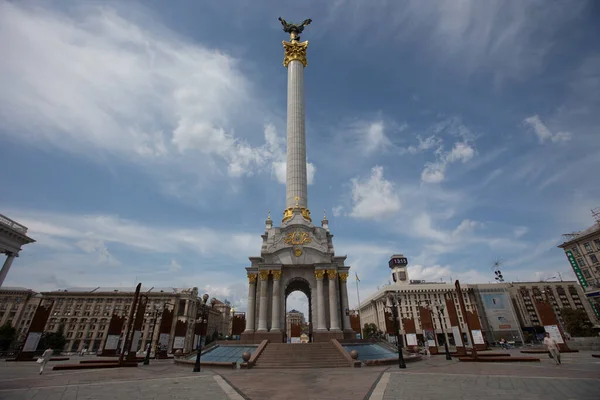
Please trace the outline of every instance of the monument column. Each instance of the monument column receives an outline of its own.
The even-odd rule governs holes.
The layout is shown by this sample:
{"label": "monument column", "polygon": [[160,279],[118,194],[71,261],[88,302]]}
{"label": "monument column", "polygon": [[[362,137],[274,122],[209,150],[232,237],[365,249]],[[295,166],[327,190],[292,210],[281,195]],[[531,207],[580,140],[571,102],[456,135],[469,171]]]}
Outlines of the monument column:
{"label": "monument column", "polygon": [[340,287],[340,297],[342,310],[343,322],[343,330],[348,331],[352,330],[350,321],[350,317],[347,311],[349,311],[349,307],[347,287],[347,281],[348,273],[346,272],[339,273]]}
{"label": "monument column", "polygon": [[306,150],[305,117],[304,86],[304,69],[307,65],[306,53],[309,41],[300,42],[300,35],[311,20],[307,19],[301,24],[291,24],[280,18],[284,31],[290,34],[290,41],[283,41],[284,53],[283,65],[288,69],[287,102],[287,147],[286,170],[286,207],[284,214],[283,223],[293,217],[293,210],[299,210],[304,219],[311,221],[310,212],[307,207],[307,173]]}
{"label": "monument column", "polygon": [[261,331],[263,332],[267,331],[267,317],[268,307],[267,288],[269,272],[268,270],[264,270],[259,272],[260,282],[260,289],[259,316],[258,327],[257,331]]}
{"label": "monument column", "polygon": [[327,270],[328,279],[329,283],[329,295],[330,317],[330,331],[340,330],[339,319],[339,314],[337,298],[337,289],[336,291],[337,283],[337,270]]}
{"label": "monument column", "polygon": [[11,253],[7,253],[7,257],[0,272],[0,285],[1,287],[11,267],[13,261],[16,256],[15,254]]}
{"label": "monument column", "polygon": [[317,317],[317,326],[316,330],[321,331],[326,330],[325,315],[325,306],[323,288],[323,280],[325,272],[324,270],[315,270],[315,276],[317,284],[317,310],[318,308]]}
{"label": "monument column", "polygon": [[279,292],[280,288],[280,284],[281,270],[273,270],[271,272],[273,276],[273,283],[272,306],[272,312],[271,327],[270,332],[280,332],[280,317],[279,313],[280,303],[280,296]]}
{"label": "monument column", "polygon": [[256,287],[257,273],[248,273],[249,286],[248,299],[248,303],[246,323],[245,332],[253,333],[255,327],[255,305],[256,291]]}

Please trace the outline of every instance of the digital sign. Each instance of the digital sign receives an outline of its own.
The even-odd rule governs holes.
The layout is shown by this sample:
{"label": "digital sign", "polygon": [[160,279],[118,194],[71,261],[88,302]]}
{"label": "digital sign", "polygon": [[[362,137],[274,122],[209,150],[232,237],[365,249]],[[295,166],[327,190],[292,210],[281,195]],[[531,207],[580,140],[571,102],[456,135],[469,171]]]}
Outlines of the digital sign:
{"label": "digital sign", "polygon": [[408,261],[406,257],[395,257],[389,260],[389,266],[390,268],[406,266],[408,263]]}

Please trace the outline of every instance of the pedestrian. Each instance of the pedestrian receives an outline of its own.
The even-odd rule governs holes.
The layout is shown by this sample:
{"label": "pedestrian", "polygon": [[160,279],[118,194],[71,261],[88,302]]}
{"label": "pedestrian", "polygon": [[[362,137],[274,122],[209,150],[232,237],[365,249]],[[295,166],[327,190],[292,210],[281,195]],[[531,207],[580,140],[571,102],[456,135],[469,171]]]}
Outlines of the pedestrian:
{"label": "pedestrian", "polygon": [[558,366],[560,363],[561,365],[560,354],[556,341],[549,336],[551,335],[547,332],[546,331],[543,343],[547,348],[552,359],[553,358]]}
{"label": "pedestrian", "polygon": [[49,348],[45,350],[41,357],[37,360],[40,364],[40,370],[39,374],[41,375],[43,372],[46,365],[51,358],[53,354],[53,350],[49,346]]}
{"label": "pedestrian", "polygon": [[430,350],[429,347],[429,342],[430,341],[426,340],[424,342],[424,349],[426,353],[428,358],[432,357],[431,356]]}

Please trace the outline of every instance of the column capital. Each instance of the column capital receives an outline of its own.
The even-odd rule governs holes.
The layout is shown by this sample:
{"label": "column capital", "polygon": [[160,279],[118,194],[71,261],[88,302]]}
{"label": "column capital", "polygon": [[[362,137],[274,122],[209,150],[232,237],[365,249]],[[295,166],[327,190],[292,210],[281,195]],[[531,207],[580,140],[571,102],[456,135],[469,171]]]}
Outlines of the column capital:
{"label": "column capital", "polygon": [[307,41],[302,42],[294,41],[289,42],[285,41],[282,42],[284,49],[284,58],[283,65],[287,68],[290,62],[295,60],[300,61],[305,68],[307,65],[307,60],[306,53],[309,42]]}
{"label": "column capital", "polygon": [[275,281],[279,281],[281,277],[282,271],[280,270],[271,270],[271,272]]}
{"label": "column capital", "polygon": [[329,269],[331,270],[327,270],[327,274],[329,279],[335,279],[337,274],[337,270]]}
{"label": "column capital", "polygon": [[261,281],[265,281],[268,280],[269,272],[271,271],[267,270],[261,270],[263,271],[259,271],[260,279]]}
{"label": "column capital", "polygon": [[349,274],[346,272],[340,272],[339,274],[339,278],[341,282],[346,282]]}
{"label": "column capital", "polygon": [[257,279],[257,273],[247,273],[247,278],[248,276],[249,283],[255,283]]}
{"label": "column capital", "polygon": [[319,280],[323,280],[325,274],[325,270],[315,270],[314,274],[316,279]]}

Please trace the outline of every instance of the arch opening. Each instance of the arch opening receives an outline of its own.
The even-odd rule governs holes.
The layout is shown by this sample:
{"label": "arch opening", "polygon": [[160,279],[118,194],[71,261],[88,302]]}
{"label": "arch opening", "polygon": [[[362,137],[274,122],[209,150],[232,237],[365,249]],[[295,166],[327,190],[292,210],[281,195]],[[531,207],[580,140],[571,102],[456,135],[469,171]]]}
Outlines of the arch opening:
{"label": "arch opening", "polygon": [[302,340],[312,341],[312,307],[311,290],[309,282],[302,278],[294,278],[288,282],[285,291],[285,327],[284,329],[285,341],[289,343],[296,343]]}

